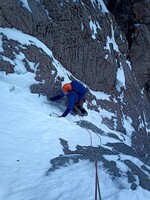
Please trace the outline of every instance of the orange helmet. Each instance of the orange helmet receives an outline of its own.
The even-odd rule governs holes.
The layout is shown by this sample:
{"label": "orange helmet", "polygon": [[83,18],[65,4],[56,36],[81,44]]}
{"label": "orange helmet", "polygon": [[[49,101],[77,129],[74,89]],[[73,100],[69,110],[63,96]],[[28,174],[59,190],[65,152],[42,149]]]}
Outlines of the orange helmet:
{"label": "orange helmet", "polygon": [[70,83],[67,83],[63,85],[62,89],[64,92],[68,92],[68,91],[72,90],[72,87]]}

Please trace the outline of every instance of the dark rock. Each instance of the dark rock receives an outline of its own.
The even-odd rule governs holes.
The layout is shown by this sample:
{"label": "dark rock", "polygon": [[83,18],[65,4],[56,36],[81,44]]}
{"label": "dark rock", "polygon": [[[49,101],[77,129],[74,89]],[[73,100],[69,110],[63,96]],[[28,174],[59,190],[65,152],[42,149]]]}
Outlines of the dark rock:
{"label": "dark rock", "polygon": [[[136,159],[138,159],[139,155],[134,152],[132,148],[122,143],[112,143],[105,145],[105,147],[101,146],[97,147],[89,146],[81,146],[77,145],[75,152],[69,149],[69,145],[67,141],[61,138],[60,137],[60,142],[63,148],[64,154],[52,159],[50,162],[51,166],[45,174],[46,176],[50,175],[50,173],[61,168],[62,167],[66,167],[75,163],[81,162],[79,161],[82,160],[89,160],[90,162],[94,162],[96,161],[101,162],[103,166],[112,177],[112,179],[115,183],[120,189],[124,189],[126,187],[121,183],[121,179],[126,177],[131,185],[131,189],[134,190],[140,185],[143,188],[149,191],[150,191],[150,183],[149,178],[147,174],[148,173],[150,174],[148,169],[146,165],[138,166],[133,162],[129,160],[126,159],[127,155],[131,156],[131,158]],[[122,172],[117,163],[118,162],[120,162],[128,167],[128,170],[122,174]],[[118,158],[116,161],[110,160],[108,160],[106,156],[114,156]],[[108,149],[106,148],[111,146],[116,149],[115,150],[115,152],[113,148],[112,151]],[[138,181],[137,179],[138,176]]]}
{"label": "dark rock", "polygon": [[139,185],[143,188],[150,191],[150,181],[148,175],[147,175],[136,165],[131,161],[130,160],[126,160],[124,161],[127,166],[129,166],[129,167],[134,175],[137,175],[139,178]]}

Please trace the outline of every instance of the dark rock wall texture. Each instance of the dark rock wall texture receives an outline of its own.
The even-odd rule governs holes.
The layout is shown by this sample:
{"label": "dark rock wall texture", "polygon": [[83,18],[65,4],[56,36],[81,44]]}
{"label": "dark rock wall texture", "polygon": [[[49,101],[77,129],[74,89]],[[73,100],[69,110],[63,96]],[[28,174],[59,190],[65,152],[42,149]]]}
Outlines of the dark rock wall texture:
{"label": "dark rock wall texture", "polygon": [[148,0],[118,0],[120,1],[114,0],[108,0],[106,3],[108,8],[110,11],[114,16],[117,23],[125,34],[127,38],[129,45],[129,54],[130,60],[132,64],[135,76],[136,76],[138,83],[141,89],[143,89],[147,96],[150,103],[150,48],[150,11],[149,13],[150,7],[150,1]]}

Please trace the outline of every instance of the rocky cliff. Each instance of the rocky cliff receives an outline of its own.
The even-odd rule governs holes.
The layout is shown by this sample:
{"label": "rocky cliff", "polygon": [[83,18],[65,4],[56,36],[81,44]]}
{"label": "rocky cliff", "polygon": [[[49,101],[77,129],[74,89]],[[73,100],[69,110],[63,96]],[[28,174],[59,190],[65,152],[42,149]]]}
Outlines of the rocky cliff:
{"label": "rocky cliff", "polygon": [[[109,95],[109,100],[98,99],[89,91],[87,102],[89,109],[94,109],[98,112],[103,109],[113,112],[113,116],[110,120],[103,115],[103,123],[113,130],[117,130],[130,135],[126,126],[126,122],[130,122],[133,128],[132,135],[132,146],[147,163],[150,163],[149,131],[150,129],[150,93],[149,89],[150,79],[150,60],[149,56],[150,46],[149,35],[150,37],[149,26],[149,21],[150,17],[149,13],[150,1],[112,1],[106,0],[105,4],[99,0],[58,0],[54,1],[50,0],[28,0],[26,5],[22,0],[6,0],[0,3],[0,27],[5,28],[14,28],[39,39],[52,51],[55,58],[71,73],[70,80],[75,77],[88,85],[90,90],[98,91],[102,91]],[[13,73],[16,62],[16,56],[20,55],[21,60],[29,71],[33,72],[28,61],[33,62],[36,69],[36,79],[39,83],[30,87],[31,92],[40,93],[44,94],[48,97],[59,91],[63,77],[58,77],[56,68],[53,64],[53,58],[50,59],[42,49],[38,49],[33,43],[28,47],[8,38],[1,31],[0,36],[3,44],[2,47],[0,63],[0,70],[9,73]]]}
{"label": "rocky cliff", "polygon": [[150,59],[149,55],[150,53],[150,42],[149,38],[150,32],[150,16],[149,12],[150,6],[150,2],[147,0],[143,1],[135,0],[127,0],[111,1],[107,0],[106,3],[108,8],[115,18],[115,19],[117,23],[121,29],[125,34],[129,44],[129,57],[132,64],[133,70],[136,77],[139,85],[141,89],[143,89],[148,98],[149,102],[150,100],[150,65],[149,67]]}

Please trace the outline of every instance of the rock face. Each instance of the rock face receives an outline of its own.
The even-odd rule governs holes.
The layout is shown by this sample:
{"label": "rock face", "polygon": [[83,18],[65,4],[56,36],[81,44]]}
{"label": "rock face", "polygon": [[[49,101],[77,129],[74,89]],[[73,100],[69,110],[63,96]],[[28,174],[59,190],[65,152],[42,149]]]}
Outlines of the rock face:
{"label": "rock face", "polygon": [[[133,7],[133,11],[135,16],[135,29],[134,38],[132,44],[132,46],[130,52],[130,58],[132,63],[136,78],[137,78],[140,88],[143,88],[148,98],[149,102],[150,102],[150,56],[150,14],[148,10],[150,9],[150,2],[148,1],[144,1],[146,2],[141,1],[141,2],[134,3]],[[140,11],[139,9],[140,7]]]}
{"label": "rock face", "polygon": [[[99,1],[82,0],[76,1],[44,0],[42,1],[28,0],[29,6],[27,7],[18,0],[6,0],[0,3],[0,27],[15,28],[36,37],[47,45],[52,51],[59,62],[77,78],[87,84],[93,90],[98,91],[102,91],[110,95],[110,100],[97,99],[93,96],[89,98],[88,103],[89,109],[94,107],[98,110],[99,106],[115,114],[111,119],[103,117],[103,123],[113,130],[117,130],[129,135],[128,129],[125,124],[129,122],[133,128],[132,137],[132,142],[133,146],[140,156],[144,157],[148,164],[150,161],[148,131],[150,124],[150,104],[148,100],[150,93],[149,89],[150,79],[150,60],[149,53],[150,49],[149,32],[149,9],[150,3],[147,1],[104,1],[110,11]],[[31,86],[31,92],[43,93],[48,96],[59,90],[61,85],[62,77],[57,81],[55,80],[56,74],[52,75],[48,73],[52,68],[55,72],[52,62],[45,53],[42,53],[32,45],[26,50],[19,48],[19,51],[24,53],[28,60],[39,64],[36,74],[36,79],[40,81],[45,80],[45,83],[41,83]],[[9,73],[13,73],[14,65],[3,57],[14,59],[13,52],[17,53],[15,41],[8,41],[5,35],[1,34],[4,52],[1,53],[2,57],[0,61],[0,70]],[[27,65],[28,61],[24,59],[27,69],[32,70]],[[97,108],[93,105],[92,100],[96,100]],[[125,11],[123,16],[120,16],[120,10]],[[58,84],[57,90],[53,90],[57,82]]]}
{"label": "rock face", "polygon": [[150,48],[150,15],[149,11],[150,7],[150,1],[146,0],[141,1],[133,0],[118,0],[120,1],[112,0],[114,1],[110,0],[106,2],[107,6],[110,11],[114,16],[117,23],[120,27],[122,31],[126,34],[127,39],[129,43],[129,54],[130,60],[132,64],[134,73],[141,89],[143,89],[148,98],[148,99],[150,103]]}

